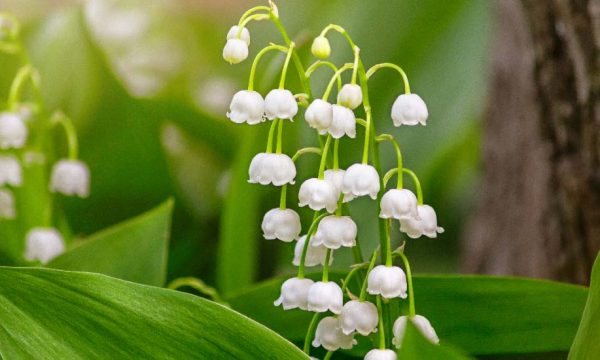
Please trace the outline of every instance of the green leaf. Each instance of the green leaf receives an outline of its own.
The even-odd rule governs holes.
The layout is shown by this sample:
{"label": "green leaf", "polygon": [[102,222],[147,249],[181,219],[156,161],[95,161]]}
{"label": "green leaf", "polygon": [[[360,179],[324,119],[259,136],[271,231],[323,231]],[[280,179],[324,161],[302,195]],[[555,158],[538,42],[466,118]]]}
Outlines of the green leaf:
{"label": "green leaf", "polygon": [[418,329],[409,321],[407,325],[401,348],[397,350],[398,359],[425,360],[464,360],[469,358],[458,351],[448,346],[442,345],[435,345],[425,339]]}
{"label": "green leaf", "polygon": [[173,201],[169,200],[149,212],[104,230],[79,242],[72,248],[49,263],[49,267],[60,269],[94,272],[148,285],[163,286],[166,279],[168,244],[169,239]]}
{"label": "green leaf", "polygon": [[218,304],[184,293],[132,283],[96,274],[45,269],[0,267],[0,356],[6,359],[220,359],[228,358],[243,359],[307,359],[300,350],[263,326]]}
{"label": "green leaf", "polygon": [[570,351],[568,358],[573,360],[586,359],[595,359],[600,358],[600,327],[599,328],[600,320],[600,256],[598,256],[592,270],[590,290],[580,324],[574,341]]}
{"label": "green leaf", "polygon": [[[520,278],[484,276],[422,276],[415,276],[414,282],[417,313],[424,315],[431,321],[443,344],[453,344],[472,354],[526,353],[567,350],[573,340],[584,305],[587,292],[584,287],[548,281]],[[293,341],[300,341],[304,336],[310,320],[310,314],[297,310],[285,311],[271,304],[278,297],[282,278],[262,283],[225,300],[234,308],[263,324]],[[340,279],[339,273],[334,279]]]}

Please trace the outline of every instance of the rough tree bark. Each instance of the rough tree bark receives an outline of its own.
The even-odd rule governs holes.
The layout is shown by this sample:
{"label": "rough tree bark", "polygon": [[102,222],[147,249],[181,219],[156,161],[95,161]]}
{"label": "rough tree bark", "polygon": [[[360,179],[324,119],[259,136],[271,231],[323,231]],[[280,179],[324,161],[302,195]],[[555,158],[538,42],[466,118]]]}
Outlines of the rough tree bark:
{"label": "rough tree bark", "polygon": [[467,229],[464,245],[463,269],[468,272],[521,275],[587,283],[592,263],[600,248],[600,0],[501,0],[496,3],[497,18],[489,105],[484,125],[483,146],[484,174],[480,191],[478,207]]}

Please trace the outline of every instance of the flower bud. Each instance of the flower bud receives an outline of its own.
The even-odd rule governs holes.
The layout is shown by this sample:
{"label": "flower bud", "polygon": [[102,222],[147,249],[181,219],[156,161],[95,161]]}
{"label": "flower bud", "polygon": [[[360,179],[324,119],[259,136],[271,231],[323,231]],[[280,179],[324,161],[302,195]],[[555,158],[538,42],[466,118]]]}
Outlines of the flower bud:
{"label": "flower bud", "polygon": [[39,228],[34,228],[29,231],[26,236],[26,247],[24,256],[27,261],[39,261],[43,264],[46,264],[53,259],[65,251],[65,243],[60,233],[55,228],[47,228],[37,227]]}
{"label": "flower bud", "polygon": [[344,106],[348,108],[353,109],[357,108],[362,102],[363,98],[361,89],[359,85],[355,84],[345,84],[341,89],[338,94],[337,99],[338,104]]}
{"label": "flower bud", "polygon": [[365,355],[364,360],[397,360],[397,356],[395,352],[393,350],[385,349],[374,349],[372,350],[371,350]]}
{"label": "flower bud", "polygon": [[350,216],[341,216],[332,215],[324,217],[319,223],[316,232],[311,243],[315,246],[322,245],[330,249],[339,249],[341,246],[348,247],[356,246],[357,226]]}
{"label": "flower bud", "polygon": [[249,183],[257,183],[264,185],[272,184],[276,186],[281,186],[285,184],[294,184],[294,179],[296,175],[296,168],[291,158],[285,154],[259,153],[252,160],[249,169]]}
{"label": "flower bud", "polygon": [[344,349],[350,349],[357,343],[353,334],[346,335],[341,330],[338,317],[329,316],[322,319],[317,326],[315,333],[315,337],[312,344],[315,348],[321,346],[329,351],[336,351],[341,348]]}
{"label": "flower bud", "polygon": [[28,134],[28,130],[22,118],[16,114],[8,112],[2,112],[0,115],[0,149],[18,148],[22,148],[25,144]]}
{"label": "flower bud", "polygon": [[[339,169],[336,170],[331,169],[324,171],[324,179],[329,182],[334,186],[336,194],[336,198],[338,198],[342,192],[342,188],[343,180],[345,174],[345,170]],[[354,199],[354,196],[351,194],[345,194],[344,197],[343,202],[348,202]]]}
{"label": "flower bud", "polygon": [[400,267],[392,266],[378,265],[369,272],[367,282],[368,280],[367,289],[368,293],[372,295],[380,295],[388,299],[399,297],[403,299],[407,297],[407,285],[405,273]]}
{"label": "flower bud", "polygon": [[331,311],[336,314],[340,314],[343,304],[343,294],[341,288],[335,282],[329,281],[326,282],[318,281],[311,286],[308,293],[308,311],[321,312]]}
{"label": "flower bud", "polygon": [[323,36],[319,36],[314,39],[311,47],[311,51],[314,56],[321,59],[325,59],[329,57],[331,52],[331,47],[329,42],[327,38]]}
{"label": "flower bud", "polygon": [[290,242],[298,238],[301,231],[300,217],[293,209],[284,209],[276,208],[268,211],[263,218],[262,227],[265,239],[269,240],[278,239],[286,242]]}
{"label": "flower bud", "polygon": [[303,279],[295,277],[287,280],[282,284],[280,297],[274,302],[275,307],[282,305],[284,310],[288,310],[296,308],[299,308],[303,310],[307,310],[307,303],[308,293],[314,282],[310,279]]}
{"label": "flower bud", "polygon": [[402,125],[418,125],[416,124],[426,125],[426,121],[428,116],[428,110],[424,101],[416,94],[403,94],[398,96],[392,107],[391,115],[394,125],[398,127]]}
{"label": "flower bud", "polygon": [[303,182],[300,188],[298,196],[300,207],[307,206],[313,210],[318,211],[325,208],[328,212],[333,213],[337,208],[337,200],[335,189],[331,183],[323,179],[311,178]]}
{"label": "flower bud", "polygon": [[265,98],[265,115],[270,121],[276,118],[283,119],[288,119],[292,120],[298,111],[298,106],[295,97],[289,90],[283,89],[274,89],[269,92]]}
{"label": "flower bud", "polygon": [[231,39],[227,40],[226,44],[223,50],[223,58],[231,64],[236,64],[241,62],[245,60],[248,56],[248,45],[243,40],[239,39]]}
{"label": "flower bud", "polygon": [[332,122],[333,111],[332,110],[332,105],[325,101],[320,99],[316,99],[309,105],[305,113],[305,119],[311,128],[318,130],[321,135],[325,134]]}
{"label": "flower bud", "polygon": [[343,193],[347,195],[351,195],[356,197],[361,196],[368,195],[375,200],[380,189],[380,181],[379,176],[374,167],[367,164],[353,164],[347,169],[343,179],[342,188]]}
{"label": "flower bud", "polygon": [[16,216],[15,201],[13,193],[7,189],[0,189],[0,219],[14,219]]}
{"label": "flower bud", "polygon": [[238,34],[239,27],[236,25],[231,27],[227,34],[226,40],[230,40],[235,39],[240,39],[245,42],[248,47],[250,44],[250,35],[248,29],[244,27],[242,30],[240,37],[237,36]]}
{"label": "flower bud", "polygon": [[444,228],[437,226],[437,217],[434,209],[428,205],[420,205],[417,207],[418,217],[416,218],[406,218],[400,220],[401,228],[400,226],[400,231],[404,232],[411,238],[415,239],[424,235],[430,238],[436,238],[438,233],[444,233]]}
{"label": "flower bud", "polygon": [[406,330],[407,320],[410,319],[413,324],[422,334],[429,341],[434,344],[439,344],[439,339],[434,329],[428,319],[423,316],[419,315],[412,316],[414,317],[401,316],[394,322],[393,327],[393,331],[394,337],[392,341],[393,344],[400,348],[402,344]]}
{"label": "flower bud", "polygon": [[11,155],[6,155],[4,156],[0,156],[0,186],[8,185],[15,186],[20,186],[22,183],[22,169],[20,164],[16,157]]}
{"label": "flower bud", "polygon": [[352,110],[346,107],[341,106],[337,105],[332,105],[332,120],[331,124],[327,130],[331,134],[333,138],[338,139],[346,135],[351,138],[356,138],[356,119],[354,114]]}
{"label": "flower bud", "polygon": [[418,218],[417,207],[417,198],[414,193],[406,189],[391,189],[385,193],[381,199],[380,209],[381,208],[379,216],[384,219],[394,218],[399,220],[415,218]]}
{"label": "flower bud", "polygon": [[355,331],[364,336],[368,336],[371,333],[376,331],[378,323],[378,314],[376,306],[372,303],[367,301],[352,300],[344,304],[339,318],[342,330],[347,335],[352,333]]}
{"label": "flower bud", "polygon": [[[321,245],[315,246],[313,240],[315,236],[312,236],[307,251],[304,266],[309,267],[320,265],[324,265],[326,260],[327,247]],[[307,236],[305,235],[299,238],[295,246],[294,253],[293,266],[299,266],[301,262],[301,258],[304,246]],[[333,260],[333,254],[331,254],[329,263],[331,264]]]}
{"label": "flower bud", "polygon": [[69,196],[77,195],[82,198],[89,197],[90,177],[90,173],[86,164],[78,160],[70,160],[64,159],[57,162],[53,167],[51,176],[50,189],[51,192],[57,192]]}
{"label": "flower bud", "polygon": [[265,121],[264,116],[264,101],[261,95],[257,91],[243,90],[237,92],[232,98],[230,106],[230,111],[225,115],[232,121],[236,123],[246,123],[253,125]]}

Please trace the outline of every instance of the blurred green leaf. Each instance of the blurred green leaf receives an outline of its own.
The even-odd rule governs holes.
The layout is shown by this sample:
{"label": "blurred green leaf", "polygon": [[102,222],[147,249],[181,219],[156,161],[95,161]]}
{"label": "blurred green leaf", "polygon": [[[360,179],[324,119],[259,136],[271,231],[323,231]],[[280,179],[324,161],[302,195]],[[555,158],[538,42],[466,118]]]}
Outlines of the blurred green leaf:
{"label": "blurred green leaf", "polygon": [[408,321],[401,348],[397,350],[398,358],[400,359],[423,360],[465,360],[470,358],[466,356],[448,346],[442,345],[435,345],[425,339],[416,327],[410,321]]}
{"label": "blurred green leaf", "polygon": [[572,360],[587,359],[595,359],[600,358],[600,292],[600,254],[596,259],[592,271],[591,280],[591,284],[587,300],[580,324],[568,358]]}
{"label": "blurred green leaf", "polygon": [[49,263],[48,266],[56,269],[85,271],[99,273],[139,283],[158,286],[164,285],[166,278],[168,245],[173,205],[173,201],[169,200],[156,208],[135,218],[109,228],[80,241],[73,247]]}
{"label": "blurred green leaf", "polygon": [[151,359],[220,359],[225,358],[248,359],[307,359],[300,350],[263,326],[218,304],[184,293],[132,283],[97,274],[28,268],[12,268],[2,267],[0,274],[0,356],[7,359],[90,359],[94,358]]}

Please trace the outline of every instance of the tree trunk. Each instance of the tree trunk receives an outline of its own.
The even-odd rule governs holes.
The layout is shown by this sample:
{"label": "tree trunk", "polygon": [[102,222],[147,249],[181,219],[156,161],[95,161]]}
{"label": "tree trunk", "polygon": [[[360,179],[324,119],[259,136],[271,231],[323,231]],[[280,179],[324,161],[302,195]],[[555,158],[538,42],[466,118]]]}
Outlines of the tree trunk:
{"label": "tree trunk", "polygon": [[484,125],[483,144],[484,173],[480,190],[478,207],[467,228],[464,244],[463,269],[468,272],[520,275],[549,278],[580,283],[588,283],[592,263],[600,246],[600,0],[504,0],[496,2],[497,18],[489,104]]}

